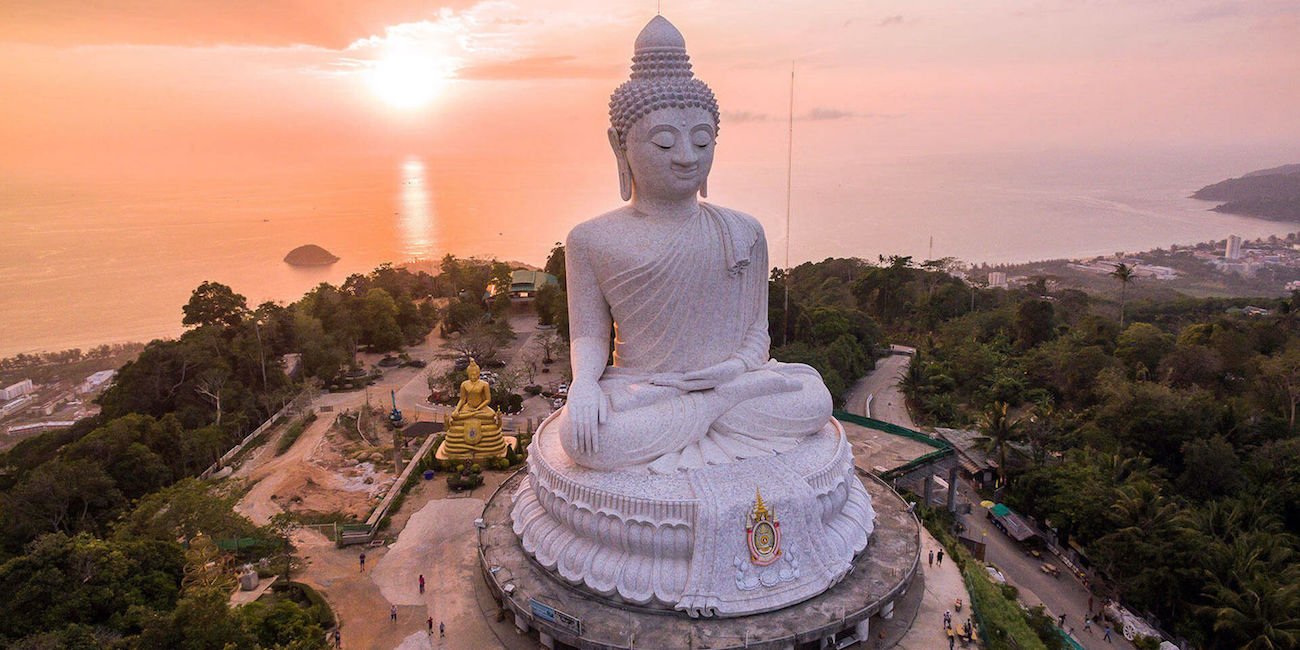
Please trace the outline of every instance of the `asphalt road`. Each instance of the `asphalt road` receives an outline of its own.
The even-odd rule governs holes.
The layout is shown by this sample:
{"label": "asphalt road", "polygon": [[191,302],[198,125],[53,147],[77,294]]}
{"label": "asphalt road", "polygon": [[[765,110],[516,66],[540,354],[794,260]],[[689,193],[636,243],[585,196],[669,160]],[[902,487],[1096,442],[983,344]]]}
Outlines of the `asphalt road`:
{"label": "asphalt road", "polygon": [[[1128,650],[1135,647],[1117,631],[1111,634],[1112,643],[1103,642],[1103,628],[1094,625],[1090,633],[1083,630],[1083,622],[1088,609],[1088,593],[1080,582],[1050,553],[1045,553],[1043,559],[1034,558],[998,529],[985,516],[986,510],[978,505],[982,499],[967,481],[961,480],[958,487],[962,498],[972,504],[972,513],[961,517],[969,535],[986,543],[986,561],[998,568],[1009,582],[1020,590],[1020,600],[1030,606],[1043,604],[1053,616],[1066,615],[1065,627],[1079,643],[1089,650],[1118,649]],[[895,354],[878,360],[875,370],[855,383],[846,401],[845,410],[916,430],[898,383],[913,357]],[[1062,569],[1061,578],[1054,578],[1042,571],[1041,564],[1049,561]],[[1093,610],[1101,606],[1100,599],[1094,599]],[[867,397],[871,397],[869,414],[867,407]]]}

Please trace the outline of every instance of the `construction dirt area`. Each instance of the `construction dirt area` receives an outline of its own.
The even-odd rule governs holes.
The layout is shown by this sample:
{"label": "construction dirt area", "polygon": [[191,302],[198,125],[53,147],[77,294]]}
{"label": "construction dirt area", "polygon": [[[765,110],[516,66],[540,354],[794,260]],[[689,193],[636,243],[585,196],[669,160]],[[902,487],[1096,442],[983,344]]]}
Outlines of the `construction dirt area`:
{"label": "construction dirt area", "polygon": [[278,448],[276,444],[264,444],[232,477],[245,479],[254,485],[241,504],[250,510],[244,513],[262,525],[277,511],[294,512],[306,518],[336,517],[364,520],[395,479],[390,439],[387,445],[376,445],[362,440],[355,428],[355,421],[326,411],[312,422],[288,451],[278,457],[274,455]]}
{"label": "construction dirt area", "polygon": [[[466,492],[451,492],[441,472],[431,480],[418,480],[371,544],[337,548],[325,528],[303,526],[292,532],[301,568],[293,577],[323,594],[337,615],[343,648],[535,648],[535,642],[517,634],[510,622],[496,620],[496,606],[478,574],[474,522],[490,495],[513,471],[483,471],[484,485]],[[429,404],[427,376],[445,374],[453,362],[436,333],[419,346],[406,349],[411,358],[427,361],[427,368],[404,367],[389,369],[367,390],[320,394],[310,404],[317,416],[279,456],[283,438],[294,422],[285,422],[272,431],[265,442],[246,454],[230,476],[249,487],[235,508],[261,526],[281,512],[293,512],[300,521],[364,520],[396,480],[392,451],[393,433],[382,423],[394,401],[407,422],[440,421],[447,407]],[[535,353],[539,333],[532,313],[512,315],[511,324],[520,336],[500,354],[510,368]],[[549,400],[532,396],[517,417],[539,420],[553,410]],[[364,436],[357,433],[356,416],[369,407]],[[364,354],[360,360],[372,366],[380,357]],[[408,451],[418,448],[421,439],[407,441]],[[419,576],[426,577],[426,592],[419,591]],[[437,636],[438,623],[445,625],[446,637]],[[398,621],[389,620],[392,607],[397,607]],[[366,553],[365,571],[359,558]]]}

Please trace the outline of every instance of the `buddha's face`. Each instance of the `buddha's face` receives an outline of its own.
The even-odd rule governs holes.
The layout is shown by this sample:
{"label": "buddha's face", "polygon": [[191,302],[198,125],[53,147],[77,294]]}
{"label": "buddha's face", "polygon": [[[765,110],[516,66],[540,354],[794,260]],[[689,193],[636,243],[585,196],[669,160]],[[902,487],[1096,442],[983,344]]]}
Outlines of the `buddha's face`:
{"label": "buddha's face", "polygon": [[625,156],[631,170],[636,196],[654,200],[679,200],[687,198],[698,192],[711,170],[715,142],[716,126],[711,113],[699,108],[664,108],[653,111],[637,121],[626,136]]}
{"label": "buddha's face", "polygon": [[470,381],[475,382],[479,380],[480,376],[480,369],[475,366],[471,366],[467,368],[467,376]]}

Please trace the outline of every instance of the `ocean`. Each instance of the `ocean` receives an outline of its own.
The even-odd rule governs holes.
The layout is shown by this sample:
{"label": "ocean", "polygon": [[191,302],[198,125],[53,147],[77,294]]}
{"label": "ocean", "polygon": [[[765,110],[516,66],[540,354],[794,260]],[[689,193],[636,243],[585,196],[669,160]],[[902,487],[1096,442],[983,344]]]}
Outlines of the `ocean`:
{"label": "ocean", "polygon": [[[198,174],[105,173],[0,180],[0,355],[174,336],[181,332],[181,308],[196,285],[208,279],[230,285],[254,305],[266,300],[290,302],[320,282],[338,283],[381,263],[440,258],[446,254],[487,256],[539,265],[573,225],[619,204],[612,161],[573,166],[523,160],[505,166],[429,154],[413,154]],[[877,255],[950,256],[969,262],[1009,262],[1107,254],[1240,236],[1250,239],[1300,230],[1300,226],[1209,212],[1210,204],[1186,198],[1201,186],[1261,168],[1292,162],[1282,152],[1173,150],[1140,153],[1052,152],[802,159],[796,150],[790,205],[789,263],[842,255],[876,259]],[[784,158],[724,156],[721,149],[710,183],[711,201],[753,213],[767,228],[772,265],[786,264],[786,188]],[[289,250],[306,243],[319,244],[342,259],[328,268],[294,268],[281,261]]]}

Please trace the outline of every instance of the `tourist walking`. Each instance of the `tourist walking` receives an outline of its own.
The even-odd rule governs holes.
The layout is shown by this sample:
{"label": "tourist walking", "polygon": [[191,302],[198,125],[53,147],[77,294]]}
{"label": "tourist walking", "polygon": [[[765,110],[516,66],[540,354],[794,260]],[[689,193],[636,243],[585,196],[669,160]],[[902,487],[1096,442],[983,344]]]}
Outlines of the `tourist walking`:
{"label": "tourist walking", "polygon": [[333,640],[335,648],[341,648],[341,633],[339,629],[335,628],[333,635]]}
{"label": "tourist walking", "polygon": [[397,609],[395,605],[390,605],[390,621],[396,624],[397,620]]}
{"label": "tourist walking", "polygon": [[1104,637],[1103,637],[1106,642],[1111,643],[1111,637],[1112,629],[1109,623],[1105,626],[1104,633]]}
{"label": "tourist walking", "polygon": [[365,569],[366,555],[364,551],[359,554],[359,562],[360,572],[364,572]]}
{"label": "tourist walking", "polygon": [[943,549],[939,549],[937,553],[937,562],[939,566],[941,566],[944,555],[944,553]]}
{"label": "tourist walking", "polygon": [[943,616],[943,620],[945,629],[951,629],[951,611],[945,611]]}
{"label": "tourist walking", "polygon": [[934,551],[932,548],[929,552],[928,558],[928,562],[930,566],[934,566]]}
{"label": "tourist walking", "polygon": [[1091,627],[1092,621],[1090,617],[1085,617],[1084,621],[1084,625],[1083,629],[1091,635]]}
{"label": "tourist walking", "polygon": [[426,584],[424,576],[420,573],[418,580],[418,586],[420,595],[425,593],[425,588]]}
{"label": "tourist walking", "polygon": [[430,616],[427,620],[427,625],[428,633],[431,637],[433,630],[433,621],[431,617]]}
{"label": "tourist walking", "polygon": [[440,637],[445,637],[445,627],[443,623],[439,621],[439,633]]}
{"label": "tourist walking", "polygon": [[1058,616],[1059,622],[1059,626],[1063,628],[1064,628],[1065,624],[1066,615],[1067,614],[1063,613]]}

